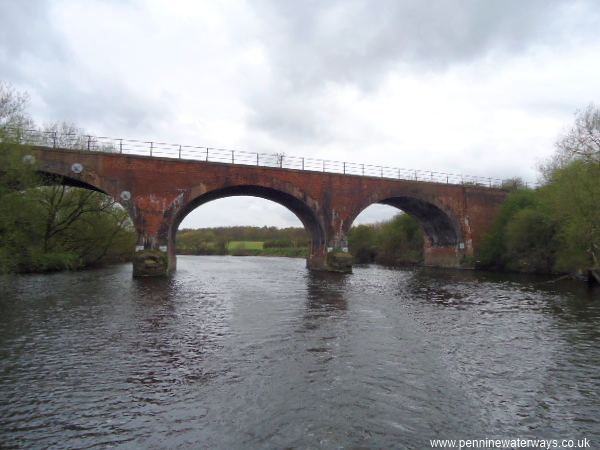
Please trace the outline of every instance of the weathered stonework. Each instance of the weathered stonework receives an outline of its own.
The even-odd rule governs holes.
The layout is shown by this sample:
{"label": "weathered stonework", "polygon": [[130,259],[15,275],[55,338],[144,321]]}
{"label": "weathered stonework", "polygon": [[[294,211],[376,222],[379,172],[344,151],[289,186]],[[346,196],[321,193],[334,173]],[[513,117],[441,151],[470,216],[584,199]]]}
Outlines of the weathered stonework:
{"label": "weathered stonework", "polygon": [[136,252],[133,259],[133,277],[148,277],[165,276],[170,273],[168,259],[168,255],[164,252],[160,250],[142,250]]}
{"label": "weathered stonework", "polygon": [[327,261],[325,270],[333,272],[348,273],[352,273],[352,256],[349,252],[337,251],[333,250],[335,251],[328,252],[326,261]]}

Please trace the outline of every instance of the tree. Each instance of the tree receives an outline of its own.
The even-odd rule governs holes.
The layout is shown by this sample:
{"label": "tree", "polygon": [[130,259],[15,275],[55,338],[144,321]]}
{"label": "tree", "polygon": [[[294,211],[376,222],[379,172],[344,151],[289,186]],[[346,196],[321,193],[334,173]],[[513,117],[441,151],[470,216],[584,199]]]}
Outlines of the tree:
{"label": "tree", "polygon": [[505,256],[507,269],[528,272],[549,273],[553,271],[555,266],[557,222],[541,208],[537,207],[518,210],[506,227],[506,251]]}
{"label": "tree", "polygon": [[504,179],[501,184],[501,188],[510,191],[514,191],[520,189],[527,188],[527,183],[520,177],[514,177],[512,178]]}
{"label": "tree", "polygon": [[373,263],[377,253],[376,244],[376,231],[373,225],[364,225],[359,225],[352,228],[348,238],[349,250],[353,256],[354,260],[359,263]]}
{"label": "tree", "polygon": [[[0,272],[57,270],[78,268],[116,258],[121,258],[132,250],[134,243],[134,235],[131,222],[126,211],[111,198],[97,192],[59,185],[47,186],[60,180],[47,180],[37,174],[35,162],[25,157],[28,153],[28,147],[23,145],[23,129],[33,127],[33,122],[25,112],[27,96],[18,92],[6,83],[0,83]],[[57,136],[64,137],[69,133],[74,134],[79,131],[74,126],[66,124],[56,124],[37,131],[51,131],[44,136]],[[67,142],[56,142],[57,145],[67,146]]]}
{"label": "tree", "polygon": [[377,241],[378,241],[379,252],[376,257],[376,262],[380,262],[388,264],[405,263],[417,263],[422,261],[423,237],[420,225],[412,216],[403,213],[397,215],[389,221],[382,224]]}
{"label": "tree", "polygon": [[561,247],[559,251],[557,264],[560,268],[568,270],[585,269],[591,266],[600,267],[600,122],[600,108],[590,103],[585,109],[577,112],[574,124],[570,130],[555,143],[556,150],[554,155],[546,165],[542,167],[542,172],[548,184],[544,190],[544,196],[554,215],[561,223]]}
{"label": "tree", "polygon": [[600,110],[593,105],[589,105],[586,109],[577,113],[573,127],[555,143],[555,154],[541,168],[545,185],[535,190],[519,189],[510,193],[502,207],[497,219],[483,242],[479,257],[482,266],[523,271],[549,272],[553,271],[574,272],[600,266],[600,175]]}
{"label": "tree", "polygon": [[30,97],[25,93],[21,93],[9,84],[3,81],[0,81],[0,133],[5,133],[8,128],[25,128],[33,123],[31,119],[26,113],[25,108]]}
{"label": "tree", "polygon": [[560,245],[557,257],[557,265],[559,269],[568,271],[586,269],[590,267],[600,267],[600,164],[581,160],[577,160],[562,168],[555,170],[549,184],[540,193],[554,216],[560,222]]}
{"label": "tree", "polygon": [[540,166],[543,180],[546,182],[550,181],[554,172],[575,160],[581,160],[588,163],[600,164],[600,109],[593,104],[589,104],[585,109],[576,113],[575,122],[571,129],[555,142],[555,153],[551,158]]}
{"label": "tree", "polygon": [[509,194],[501,207],[497,217],[489,232],[486,235],[482,243],[478,256],[478,265],[489,268],[502,269],[507,268],[510,262],[507,251],[507,227],[518,213],[523,210],[532,209],[536,207],[538,203],[535,191],[528,189],[517,189]]}
{"label": "tree", "polygon": [[349,237],[349,249],[355,260],[360,263],[376,262],[386,264],[418,263],[422,261],[423,237],[421,228],[417,221],[409,215],[401,213],[397,215],[389,221],[373,225],[359,225],[352,228]]}

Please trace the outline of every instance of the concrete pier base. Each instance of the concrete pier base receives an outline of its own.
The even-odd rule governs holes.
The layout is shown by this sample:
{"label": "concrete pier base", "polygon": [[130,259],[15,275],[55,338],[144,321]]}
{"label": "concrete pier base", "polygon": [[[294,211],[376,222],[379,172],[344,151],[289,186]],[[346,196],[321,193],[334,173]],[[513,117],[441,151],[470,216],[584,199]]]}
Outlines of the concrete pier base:
{"label": "concrete pier base", "polygon": [[343,273],[352,273],[352,256],[350,253],[341,251],[331,251],[324,255],[312,255],[307,258],[307,266],[310,270]]}
{"label": "concrete pier base", "polygon": [[165,276],[170,273],[169,266],[169,258],[167,253],[156,249],[144,249],[146,250],[137,251],[134,256],[133,261],[133,277],[148,277]]}

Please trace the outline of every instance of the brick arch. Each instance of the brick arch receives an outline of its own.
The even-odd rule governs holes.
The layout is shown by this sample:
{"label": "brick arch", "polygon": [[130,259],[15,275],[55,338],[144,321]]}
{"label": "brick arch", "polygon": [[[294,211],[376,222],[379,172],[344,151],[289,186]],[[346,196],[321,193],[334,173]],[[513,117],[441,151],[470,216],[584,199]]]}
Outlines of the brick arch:
{"label": "brick arch", "polygon": [[61,184],[67,186],[78,187],[95,191],[109,195],[119,202],[119,190],[117,184],[107,177],[101,176],[96,172],[96,167],[89,165],[87,161],[82,158],[72,158],[77,162],[82,164],[82,170],[79,174],[72,171],[73,161],[53,161],[52,164],[45,164],[36,171],[50,184]]}
{"label": "brick arch", "polygon": [[65,185],[65,186],[81,188],[91,190],[102,193],[106,195],[112,196],[106,187],[100,186],[101,183],[97,183],[97,180],[86,180],[82,177],[67,176],[59,173],[54,173],[46,171],[37,171],[42,177],[42,183],[45,185]]}
{"label": "brick arch", "polygon": [[212,201],[224,198],[238,196],[252,196],[275,202],[290,210],[301,222],[311,238],[311,256],[322,253],[327,241],[326,229],[323,219],[314,207],[317,203],[301,192],[297,188],[291,191],[281,187],[276,188],[268,186],[249,184],[241,184],[216,188],[212,190],[205,190],[205,187],[197,190],[202,192],[183,202],[179,200],[179,205],[174,212],[169,232],[169,247],[172,261],[174,257],[176,235],[179,225],[189,213],[202,205]]}
{"label": "brick arch", "polygon": [[90,190],[101,193],[110,197],[124,209],[128,214],[135,228],[139,231],[143,226],[143,219],[137,212],[137,208],[132,200],[122,198],[119,194],[119,190],[117,186],[105,178],[97,176],[94,171],[85,170],[78,174],[73,173],[70,168],[64,167],[38,169],[36,172],[41,175],[43,184],[48,186],[53,185],[62,185]]}
{"label": "brick arch", "polygon": [[426,236],[431,246],[440,247],[456,246],[464,241],[464,232],[459,221],[453,212],[447,208],[430,199],[425,199],[413,194],[399,193],[395,194],[387,194],[381,197],[370,198],[358,204],[349,216],[344,224],[343,232],[348,233],[357,216],[368,207],[374,204],[383,204],[397,208],[412,216],[417,220]]}

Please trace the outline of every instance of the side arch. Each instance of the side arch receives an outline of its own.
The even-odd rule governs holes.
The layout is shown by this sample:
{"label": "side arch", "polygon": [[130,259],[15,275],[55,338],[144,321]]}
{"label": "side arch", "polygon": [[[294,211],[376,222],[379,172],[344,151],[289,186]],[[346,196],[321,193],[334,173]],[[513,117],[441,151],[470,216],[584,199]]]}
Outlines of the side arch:
{"label": "side arch", "polygon": [[85,189],[103,194],[111,198],[115,203],[119,205],[128,213],[129,217],[139,235],[141,226],[141,219],[131,198],[126,199],[121,196],[116,195],[118,191],[111,183],[104,183],[102,179],[94,176],[85,171],[77,175],[65,175],[57,171],[51,171],[46,168],[37,170],[37,173],[41,175],[43,184],[47,186],[60,185]]}
{"label": "side arch", "polygon": [[313,200],[298,192],[294,195],[281,189],[256,185],[235,185],[211,190],[193,197],[177,210],[171,223],[169,233],[169,247],[171,256],[174,257],[176,234],[180,224],[191,211],[206,203],[223,198],[237,196],[249,196],[261,198],[280,204],[289,210],[299,219],[310,236],[311,242],[311,255],[318,253],[324,248],[327,238],[324,223],[318,212],[311,205],[317,204]]}
{"label": "side arch", "polygon": [[126,199],[117,195],[118,190],[111,183],[104,183],[102,179],[93,176],[86,172],[78,175],[65,175],[57,171],[51,171],[47,169],[41,169],[36,172],[41,175],[43,183],[47,186],[54,185],[62,185],[72,187],[81,188],[101,193],[110,197],[128,212],[130,218],[138,231],[140,226],[139,219],[135,206],[130,198]]}
{"label": "side arch", "polygon": [[360,204],[350,216],[351,220],[344,224],[345,232],[348,233],[357,216],[365,209],[372,204],[383,204],[397,208],[414,217],[420,225],[425,235],[423,252],[425,265],[444,267],[460,267],[462,258],[465,254],[465,234],[460,222],[454,213],[446,208],[429,200],[402,193],[395,195],[388,195],[380,198],[370,199]]}
{"label": "side arch", "polygon": [[402,194],[398,195],[394,195],[364,202],[355,209],[349,220],[345,225],[345,230],[347,233],[358,215],[368,207],[374,204],[383,204],[397,208],[411,215],[418,221],[427,237],[433,246],[450,246],[459,245],[463,240],[463,230],[453,213],[441,207],[430,201],[424,200],[417,197]]}
{"label": "side arch", "polygon": [[48,172],[48,171],[41,170],[37,172],[41,175],[44,185],[65,185],[65,186],[81,188],[90,190],[105,194],[106,195],[113,196],[104,188],[90,183],[81,179],[63,175],[61,174]]}

